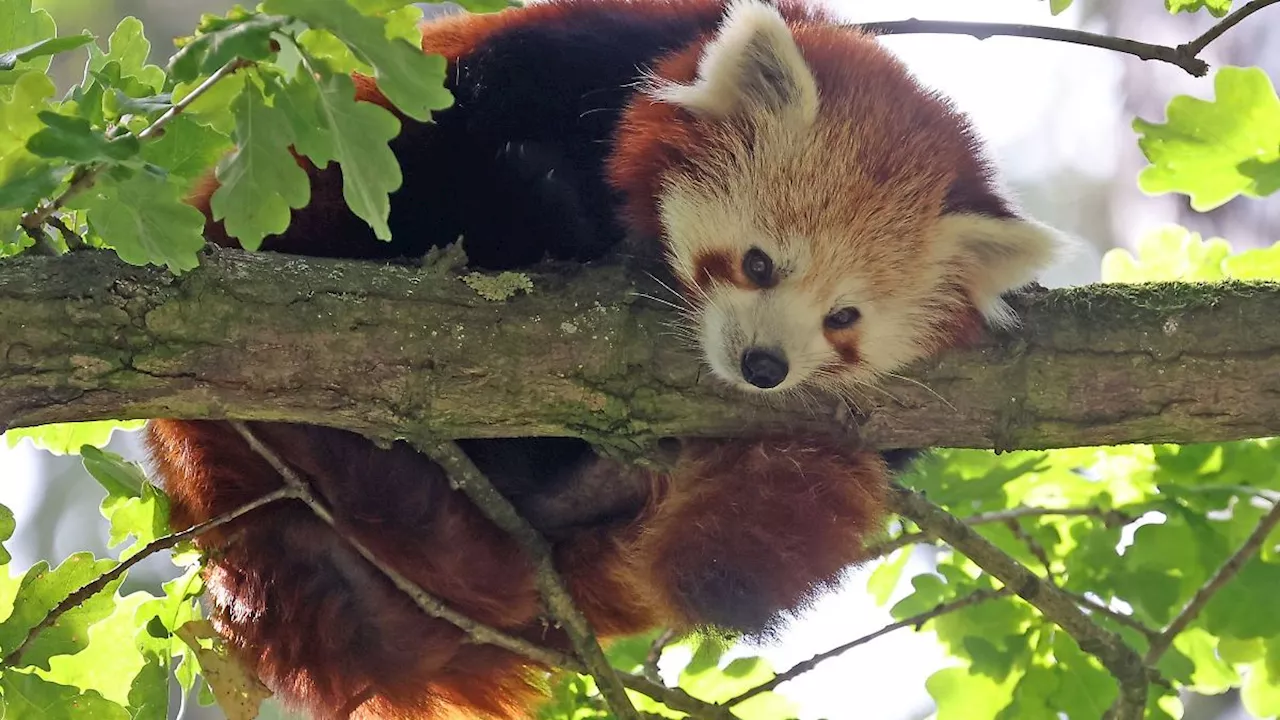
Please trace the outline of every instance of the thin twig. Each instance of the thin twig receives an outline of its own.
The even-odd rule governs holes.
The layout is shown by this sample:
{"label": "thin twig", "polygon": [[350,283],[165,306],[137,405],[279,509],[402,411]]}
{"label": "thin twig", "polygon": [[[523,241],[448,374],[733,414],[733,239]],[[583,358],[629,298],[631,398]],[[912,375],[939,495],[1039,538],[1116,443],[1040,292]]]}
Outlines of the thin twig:
{"label": "thin twig", "polygon": [[1227,31],[1252,14],[1280,0],[1252,0],[1224,18],[1198,37],[1178,48],[1192,56],[1197,56],[1207,46]]}
{"label": "thin twig", "polygon": [[[1035,517],[1056,516],[1068,517],[1085,516],[1103,519],[1108,526],[1129,524],[1135,520],[1133,516],[1118,510],[1106,510],[1094,507],[1046,508],[1025,506],[1011,509],[974,514],[960,519],[966,525],[973,526]],[[928,542],[935,538],[928,532],[910,532],[901,534],[872,547],[868,552],[868,557],[872,559],[885,556],[900,548],[914,544]]]}
{"label": "thin twig", "polygon": [[297,493],[293,488],[285,487],[263,496],[237,508],[179,532],[170,534],[152,541],[136,553],[69,595],[57,605],[38,623],[31,628],[22,642],[0,662],[2,667],[16,667],[26,649],[39,633],[56,622],[63,614],[86,601],[135,565],[153,554],[170,548],[185,540],[196,537],[235,520],[240,517],[265,505],[284,499],[297,497]]}
{"label": "thin twig", "polygon": [[940,34],[969,35],[981,40],[996,36],[1019,37],[1048,40],[1100,48],[1131,55],[1144,60],[1154,60],[1172,64],[1197,77],[1204,76],[1210,67],[1194,53],[1179,47],[1173,47],[1067,28],[1009,23],[926,20],[913,18],[904,20],[863,23],[857,26],[871,33],[879,35],[900,34]]}
{"label": "thin twig", "polygon": [[1151,643],[1145,658],[1148,665],[1155,665],[1171,645],[1174,640],[1201,612],[1213,596],[1238,574],[1248,560],[1255,555],[1267,537],[1280,523],[1280,502],[1273,504],[1271,509],[1261,520],[1258,525],[1236,552],[1224,562],[1207,582],[1200,587],[1179,613],[1159,634]]}
{"label": "thin twig", "polygon": [[1118,681],[1120,698],[1108,716],[1114,720],[1137,720],[1142,718],[1147,698],[1148,674],[1142,658],[1117,635],[1101,627],[1081,611],[1073,599],[1001,550],[962,521],[916,492],[895,484],[889,496],[890,509],[913,521],[925,531],[943,540],[995,577],[1040,611],[1044,616],[1064,629],[1077,643],[1082,650],[1096,656]]}
{"label": "thin twig", "polygon": [[642,664],[642,671],[645,676],[656,682],[662,682],[658,666],[665,648],[679,635],[672,628],[664,628],[653,640]]}
{"label": "thin twig", "polygon": [[1100,48],[1134,56],[1144,60],[1153,60],[1172,64],[1197,77],[1206,75],[1210,65],[1198,56],[1211,43],[1249,16],[1280,0],[1253,0],[1213,25],[1210,29],[1188,42],[1174,47],[1067,28],[1021,24],[910,19],[895,21],[870,22],[857,25],[861,29],[877,35],[903,34],[946,34],[969,35],[981,40],[996,36],[1020,37],[1049,40]]}
{"label": "thin twig", "polygon": [[330,526],[367,561],[378,570],[427,614],[450,623],[462,630],[474,641],[497,646],[549,666],[564,666],[568,657],[562,654],[495,630],[453,609],[380,560],[367,546],[351,533],[344,532],[328,508],[316,498],[310,488],[294,469],[282,460],[271,448],[267,446],[242,421],[233,421],[232,425],[255,452],[266,460],[281,476],[286,485],[324,522]]}
{"label": "thin twig", "polygon": [[[265,459],[280,475],[293,496],[304,502],[320,519],[328,524],[365,559],[404,592],[427,614],[449,622],[465,632],[475,642],[494,645],[549,667],[559,667],[581,674],[591,674],[583,663],[566,654],[538,646],[521,639],[513,637],[471,619],[453,610],[392,568],[383,563],[358,539],[342,531],[331,513],[313,494],[310,488],[295,470],[259,439],[243,422],[233,420],[232,425],[256,453]],[[692,717],[710,720],[736,720],[735,716],[725,707],[698,699],[677,688],[670,688],[641,676],[628,673],[615,673],[614,677],[622,686],[644,694]]]}
{"label": "thin twig", "polygon": [[535,581],[551,613],[568,635],[579,657],[589,670],[611,710],[623,720],[640,720],[616,672],[609,664],[591,626],[576,606],[554,567],[551,548],[541,534],[525,521],[511,503],[499,493],[456,443],[450,440],[427,440],[419,443],[419,448],[443,468],[454,485],[465,493],[487,518],[513,537],[530,555],[535,564]]}
{"label": "thin twig", "polygon": [[77,250],[85,247],[85,241],[77,232],[70,228],[62,218],[55,213],[46,220],[48,224],[58,230],[69,250]]}
{"label": "thin twig", "polygon": [[1150,641],[1154,639],[1160,632],[1146,625],[1132,616],[1118,611],[1099,601],[1093,599],[1085,595],[1076,593],[1060,588],[1062,592],[1075,600],[1079,604],[1108,617],[1115,621],[1140,633]]}
{"label": "thin twig", "polygon": [[896,630],[908,627],[917,627],[934,618],[990,600],[1012,594],[1012,589],[1007,586],[998,590],[979,590],[963,598],[940,604],[930,610],[887,625],[874,632],[814,656],[795,665],[766,682],[754,687],[723,703],[728,706],[735,706],[760,694],[773,690],[778,686],[814,669],[821,663]]}
{"label": "thin twig", "polygon": [[1056,584],[1058,580],[1052,568],[1051,560],[1042,545],[1023,528],[1017,519],[1007,519],[1004,524],[1016,538],[1021,541],[1041,564],[1048,579]]}
{"label": "thin twig", "polygon": [[[108,165],[99,163],[78,167],[73,173],[68,187],[54,199],[23,215],[20,221],[21,226],[28,229],[39,228],[43,225],[72,198],[91,187]],[[146,140],[160,132],[169,122],[223,78],[250,63],[242,59],[236,59],[225,64],[148,126],[137,134],[138,140]]]}

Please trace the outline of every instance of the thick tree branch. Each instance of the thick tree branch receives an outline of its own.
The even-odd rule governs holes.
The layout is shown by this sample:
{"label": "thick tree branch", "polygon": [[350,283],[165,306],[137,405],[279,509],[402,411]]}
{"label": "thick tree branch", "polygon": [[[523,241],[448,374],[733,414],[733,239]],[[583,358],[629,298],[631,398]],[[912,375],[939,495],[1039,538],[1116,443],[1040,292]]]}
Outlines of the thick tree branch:
{"label": "thick tree branch", "polygon": [[1119,683],[1119,698],[1110,716],[1113,720],[1137,720],[1142,718],[1147,698],[1148,672],[1142,657],[1115,634],[1094,623],[1078,608],[1074,599],[1060,590],[1052,583],[1039,577],[961,521],[914,491],[895,485],[890,495],[890,508],[950,545],[1039,610],[1045,617],[1065,630],[1085,652],[1094,655]]}
{"label": "thick tree branch", "polygon": [[[622,444],[668,435],[739,435],[769,429],[827,432],[840,425],[823,408],[770,406],[731,390],[701,371],[697,356],[666,330],[670,310],[636,297],[654,282],[610,267],[534,275],[534,292],[501,303],[484,300],[456,277],[439,271],[227,251],[213,253],[195,270],[175,278],[163,269],[125,266],[108,253],[87,251],[54,258],[20,256],[0,263],[0,428],[76,420],[161,417],[261,419],[325,424],[384,437],[432,435],[438,437],[573,435]],[[1280,434],[1280,284],[1209,284],[1104,285],[1029,293],[1013,299],[1024,320],[1022,329],[922,364],[907,374],[929,387],[892,382],[863,402],[865,440],[880,447],[948,446],[1011,449],[1142,442],[1220,441]]]}

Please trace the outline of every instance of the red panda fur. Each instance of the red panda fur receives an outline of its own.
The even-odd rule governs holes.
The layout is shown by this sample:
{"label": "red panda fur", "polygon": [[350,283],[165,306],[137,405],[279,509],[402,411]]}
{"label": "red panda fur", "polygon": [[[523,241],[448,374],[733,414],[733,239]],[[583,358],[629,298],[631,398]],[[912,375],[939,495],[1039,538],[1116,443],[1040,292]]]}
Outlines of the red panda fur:
{"label": "red panda fur", "polygon": [[[395,198],[441,192],[439,162],[479,165],[515,156],[506,205],[514,229],[468,234],[468,256],[501,268],[526,240],[517,212],[542,221],[544,202],[586,205],[564,227],[585,237],[666,239],[658,205],[671,177],[699,171],[699,160],[721,149],[729,133],[750,134],[754,128],[709,122],[675,103],[657,102],[617,78],[593,80],[618,103],[594,137],[577,145],[557,145],[559,115],[592,128],[591,94],[560,73],[566,87],[540,85],[542,63],[589,75],[618,51],[617,72],[635,73],[642,64],[660,82],[691,83],[727,9],[722,0],[556,0],[494,14],[447,17],[424,25],[423,49],[445,55],[458,104],[430,124],[405,124],[397,154],[433,153],[425,171],[405,171],[405,186],[393,200],[394,247],[353,229],[337,171],[298,159],[312,181],[312,203],[294,213],[288,232],[265,239],[263,249],[307,255],[384,259],[455,239],[448,206],[466,201],[466,186],[437,205],[439,227],[397,209]],[[643,499],[607,517],[550,527],[557,566],[589,622],[606,639],[664,626],[683,631],[710,625],[767,633],[776,617],[801,610],[865,557],[866,542],[883,524],[888,469],[882,456],[805,437],[684,441],[674,469],[662,474],[597,456],[546,472],[640,488]],[[208,598],[215,627],[285,702],[322,718],[347,717],[393,720],[526,717],[545,689],[547,669],[499,648],[473,642],[451,624],[426,615],[298,501],[266,506],[196,541],[208,555]],[[774,220],[803,233],[820,219],[858,233],[891,233],[907,250],[869,250],[872,290],[889,294],[918,264],[913,260],[940,213],[965,212],[1000,218],[1015,216],[994,188],[965,121],[938,97],[916,91],[901,66],[861,33],[836,27],[812,7],[784,0],[777,3],[822,90],[820,123],[856,122],[866,142],[831,160],[843,169],[815,177],[814,203],[782,207]],[[544,615],[529,563],[518,545],[483,517],[430,460],[401,442],[385,449],[354,433],[314,426],[250,422],[252,431],[315,488],[342,529],[424,590],[477,621],[538,644],[568,651],[567,639]],[[227,422],[163,419],[150,421],[145,436],[155,468],[172,500],[174,528],[185,528],[241,506],[282,486],[281,477]],[[916,349],[925,355],[973,337],[985,323],[962,268],[931,291]],[[727,284],[751,291],[739,259],[728,250],[702,251],[691,274],[678,279],[690,299]],[[826,332],[834,354],[828,374],[862,363],[869,352],[858,326]],[[218,182],[211,173],[189,199],[206,215],[206,236],[212,244],[236,246],[209,207]],[[521,180],[540,152],[569,179],[545,197]],[[358,99],[392,107],[369,78],[356,77]],[[523,82],[540,94],[564,93],[536,109],[522,105]],[[599,257],[597,250],[548,247],[547,254],[568,258]],[[597,207],[589,201],[607,183],[617,195],[616,206]],[[522,479],[496,474],[500,490],[520,495]],[[506,112],[529,134],[512,148]],[[497,139],[473,153],[468,143],[491,130]]]}

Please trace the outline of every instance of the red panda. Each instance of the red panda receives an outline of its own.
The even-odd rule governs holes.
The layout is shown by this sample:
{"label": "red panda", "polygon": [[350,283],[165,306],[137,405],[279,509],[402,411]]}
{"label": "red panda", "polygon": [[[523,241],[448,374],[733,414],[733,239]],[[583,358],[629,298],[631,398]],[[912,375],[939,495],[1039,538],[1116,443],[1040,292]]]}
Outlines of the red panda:
{"label": "red panda", "polygon": [[[659,260],[676,281],[705,362],[719,380],[756,395],[848,389],[969,338],[982,325],[1015,321],[1001,295],[1030,283],[1061,246],[1054,232],[1022,216],[1001,191],[968,121],[943,98],[923,89],[875,39],[790,0],[554,0],[489,15],[453,16],[424,25],[423,49],[446,56],[455,105],[428,123],[405,122],[393,143],[405,180],[392,199],[393,242],[383,244],[343,203],[338,169],[309,166],[314,199],[265,250],[372,260],[415,255],[462,237],[471,264],[488,269],[526,266],[548,258],[588,262],[619,253]],[[804,437],[684,440],[672,471],[660,473],[615,462],[574,438],[468,440],[461,447],[554,545],[556,563],[588,620],[606,638],[666,625],[681,631],[710,626],[766,634],[865,559],[867,540],[881,529],[891,457]],[[546,669],[496,647],[471,643],[459,629],[425,615],[300,503],[280,503],[203,537],[212,617],[221,633],[284,701],[323,718],[527,717],[543,689]],[[401,442],[385,449],[352,432],[312,426],[252,422],[253,431],[316,489],[348,532],[421,587],[484,624],[550,647],[567,649],[566,639],[544,617],[529,565],[518,546],[453,490],[439,467]],[[279,475],[223,421],[153,420],[146,433],[156,472],[172,498],[174,527],[185,527],[237,507],[280,486]],[[206,214],[209,241],[234,246],[208,208],[212,177],[191,198]],[[359,78],[360,99],[389,106],[372,82]]]}

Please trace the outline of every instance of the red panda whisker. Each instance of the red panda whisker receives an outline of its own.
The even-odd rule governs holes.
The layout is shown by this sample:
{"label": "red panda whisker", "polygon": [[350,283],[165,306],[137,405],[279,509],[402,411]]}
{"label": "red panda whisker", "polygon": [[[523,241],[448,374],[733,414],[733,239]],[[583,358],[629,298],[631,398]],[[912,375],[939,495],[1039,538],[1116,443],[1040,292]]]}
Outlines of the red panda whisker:
{"label": "red panda whisker", "polygon": [[919,387],[926,391],[942,402],[953,411],[958,412],[958,409],[947,399],[926,384],[918,380],[893,372],[886,372],[884,375]]}

